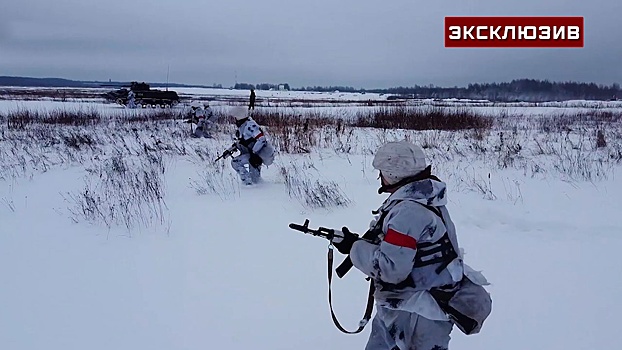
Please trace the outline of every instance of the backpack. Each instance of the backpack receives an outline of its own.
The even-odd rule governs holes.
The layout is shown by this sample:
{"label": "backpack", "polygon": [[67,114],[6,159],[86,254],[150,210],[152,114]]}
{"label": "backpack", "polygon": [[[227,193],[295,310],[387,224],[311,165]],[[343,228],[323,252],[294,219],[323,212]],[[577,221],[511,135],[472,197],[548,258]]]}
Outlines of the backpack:
{"label": "backpack", "polygon": [[481,284],[475,283],[465,275],[458,285],[455,291],[447,292],[440,289],[433,289],[429,291],[440,307],[461,331],[466,335],[470,335],[479,333],[485,321],[492,311],[492,300],[490,295]]}
{"label": "backpack", "polygon": [[[485,321],[492,311],[492,300],[490,295],[482,285],[487,284],[483,275],[474,271],[467,265],[463,263],[465,271],[460,282],[454,287],[448,290],[442,288],[433,288],[429,291],[440,307],[461,331],[466,335],[470,335],[479,333]],[[442,214],[438,208],[418,203],[437,215],[445,223]]]}

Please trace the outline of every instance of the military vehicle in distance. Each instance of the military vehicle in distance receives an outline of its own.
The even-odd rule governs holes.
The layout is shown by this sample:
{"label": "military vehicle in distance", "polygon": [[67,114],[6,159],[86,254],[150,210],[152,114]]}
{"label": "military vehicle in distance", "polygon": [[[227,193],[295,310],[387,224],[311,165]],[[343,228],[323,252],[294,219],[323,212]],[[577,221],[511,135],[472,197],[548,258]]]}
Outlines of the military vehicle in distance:
{"label": "military vehicle in distance", "polygon": [[165,91],[150,88],[149,84],[145,83],[131,82],[129,89],[125,88],[109,92],[105,94],[106,99],[124,106],[128,104],[128,95],[130,90],[134,92],[135,104],[144,108],[149,107],[155,108],[159,106],[160,108],[170,107],[178,104],[180,99],[178,95],[175,91]]}

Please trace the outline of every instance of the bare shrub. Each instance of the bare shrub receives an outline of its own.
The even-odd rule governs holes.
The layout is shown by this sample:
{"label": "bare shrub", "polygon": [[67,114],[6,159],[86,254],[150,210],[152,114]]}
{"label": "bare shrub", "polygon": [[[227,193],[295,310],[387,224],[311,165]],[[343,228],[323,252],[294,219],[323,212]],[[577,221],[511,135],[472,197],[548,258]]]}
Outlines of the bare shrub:
{"label": "bare shrub", "polygon": [[469,131],[469,137],[474,140],[479,141],[483,141],[488,137],[490,133],[490,129],[479,128],[477,129],[473,129]]}
{"label": "bare shrub", "polygon": [[586,113],[586,120],[598,123],[617,123],[622,121],[622,111],[596,110],[591,112]]}
{"label": "bare shrub", "polygon": [[91,174],[86,179],[85,188],[78,193],[68,193],[68,200],[71,204],[69,210],[73,215],[72,219],[76,222],[83,220],[93,223],[103,223],[108,227],[119,225],[123,225],[129,230],[137,225],[147,227],[151,226],[155,222],[163,223],[165,218],[164,185],[164,174],[162,154],[152,154],[148,157],[139,157],[133,161],[117,152],[117,154],[86,170]]}
{"label": "bare shrub", "polygon": [[226,170],[228,162],[223,162],[213,163],[213,155],[197,150],[197,156],[203,160],[195,163],[201,165],[201,170],[197,172],[198,180],[191,179],[190,183],[190,187],[194,189],[198,195],[205,195],[214,194],[219,196],[222,201],[227,200],[234,196],[239,196],[240,192],[240,182],[236,175]]}
{"label": "bare shrub", "polygon": [[543,138],[538,138],[534,139],[534,143],[536,147],[536,149],[532,150],[533,155],[553,155],[557,153],[556,145],[554,143],[549,137],[541,137]]}
{"label": "bare shrub", "polygon": [[126,123],[141,123],[180,119],[182,117],[182,112],[178,112],[171,109],[143,110],[123,110],[122,112],[105,117],[95,108],[85,109],[79,109],[72,110],[64,109],[58,109],[37,111],[37,110],[20,109],[8,112],[6,115],[0,114],[0,119],[7,119],[7,125],[9,129],[23,129],[29,125],[38,124],[77,126],[87,126],[100,124],[111,121]]}
{"label": "bare shrub", "polygon": [[597,179],[606,178],[610,167],[606,165],[604,160],[595,158],[591,152],[587,152],[579,149],[563,149],[558,153],[557,153],[552,162],[553,168],[562,174],[567,176],[571,179],[576,180],[583,180],[592,181]]}
{"label": "bare shrub", "polygon": [[460,179],[463,185],[462,187],[469,189],[482,195],[484,199],[491,200],[496,200],[497,198],[492,189],[491,176],[489,172],[487,178],[488,179],[484,179],[479,176],[475,174],[472,178]]}
{"label": "bare shrub", "polygon": [[84,145],[91,147],[91,146],[96,143],[91,133],[87,133],[83,131],[73,130],[66,134],[61,136],[63,141],[66,146],[75,149],[80,149]]}
{"label": "bare shrub", "polygon": [[293,154],[302,153],[310,153],[318,144],[318,134],[314,133],[306,133],[302,132],[303,127],[299,126],[280,126],[276,127],[272,127],[268,128],[269,133],[276,149],[281,152]]}
{"label": "bare shrub", "polygon": [[391,107],[384,106],[367,111],[359,112],[353,126],[389,129],[432,130],[446,130],[489,129],[493,126],[493,119],[476,113],[466,108],[447,108],[437,107],[430,109],[423,109],[403,106]]}
{"label": "bare shrub", "polygon": [[436,149],[442,149],[443,145],[444,138],[440,131],[429,131],[425,132],[420,132],[416,139],[411,138],[410,133],[405,134],[404,140],[411,142],[417,142],[422,148],[427,150]]}
{"label": "bare shrub", "polygon": [[614,150],[610,152],[609,157],[610,160],[615,162],[617,163],[621,163],[622,161],[622,150],[618,149],[619,150]]}
{"label": "bare shrub", "polygon": [[15,212],[15,204],[12,198],[10,199],[5,198],[7,197],[3,197],[2,200],[3,203],[7,206],[10,211]]}
{"label": "bare shrub", "polygon": [[323,143],[324,145],[331,144],[334,137],[344,133],[345,129],[345,125],[343,121],[339,119],[324,115],[319,112],[308,112],[305,116],[281,109],[275,110],[258,110],[254,112],[253,117],[260,125],[266,127],[277,149],[282,152],[295,154],[298,153],[309,153]]}
{"label": "bare shrub", "polygon": [[33,111],[26,109],[18,109],[20,110],[10,112],[6,115],[1,115],[4,121],[6,118],[7,125],[8,130],[22,130],[26,128],[30,124],[34,121],[39,120],[39,114],[37,111]]}
{"label": "bare shrub", "polygon": [[97,124],[101,122],[102,117],[97,109],[93,108],[88,110],[71,110],[57,109],[46,111],[36,111],[25,109],[19,109],[14,111],[10,111],[2,118],[7,120],[7,125],[9,129],[23,129],[30,125],[37,123],[40,124],[63,125],[81,126]]}
{"label": "bare shrub", "polygon": [[45,124],[62,125],[83,126],[88,125],[92,125],[100,123],[102,119],[100,112],[95,108],[85,111],[80,109],[75,111],[59,109],[51,110],[41,114],[41,122]]}
{"label": "bare shrub", "polygon": [[140,123],[162,121],[180,119],[184,116],[180,112],[176,112],[170,109],[155,109],[153,110],[143,111],[132,113],[127,113],[122,115],[118,120],[130,123]]}
{"label": "bare shrub", "polygon": [[319,112],[308,112],[305,116],[292,110],[288,111],[287,109],[273,109],[267,110],[259,109],[253,112],[252,118],[262,126],[277,127],[300,126],[302,131],[305,132],[328,125],[338,124],[338,120],[334,116],[324,115]]}
{"label": "bare shrub", "polygon": [[539,131],[546,133],[557,132],[561,132],[570,131],[576,120],[573,118],[565,114],[542,117],[538,119],[538,127]]}
{"label": "bare shrub", "polygon": [[509,133],[499,132],[499,143],[495,149],[498,155],[498,166],[503,169],[504,168],[508,168],[514,165],[516,158],[519,157],[521,152],[523,148],[517,138],[517,133]]}
{"label": "bare shrub", "polygon": [[539,118],[538,123],[539,130],[546,133],[553,132],[564,132],[571,131],[578,126],[589,126],[594,127],[598,125],[609,125],[621,122],[622,120],[622,112],[618,111],[614,111],[594,109],[595,110],[573,112],[573,113],[564,112],[556,115],[543,117]]}
{"label": "bare shrub", "polygon": [[292,163],[289,167],[282,166],[279,173],[284,177],[286,188],[290,197],[296,199],[299,203],[305,207],[313,209],[323,208],[326,209],[342,206],[347,206],[351,204],[351,200],[342,192],[338,184],[333,181],[327,181],[319,179],[313,179],[308,175],[310,169],[314,169],[313,165],[306,164],[302,166],[303,170],[299,165]]}
{"label": "bare shrub", "polygon": [[101,98],[101,94],[97,89],[87,88],[60,88],[56,89],[48,88],[37,89],[27,88],[16,88],[4,87],[0,95],[0,99],[5,99],[22,100],[31,100],[50,99],[58,101],[66,101],[70,99],[76,100],[87,99]]}
{"label": "bare shrub", "polygon": [[598,130],[597,132],[596,139],[596,147],[599,148],[603,148],[607,146],[607,145],[604,134],[602,130]]}
{"label": "bare shrub", "polygon": [[517,204],[519,202],[523,203],[523,199],[522,192],[520,186],[520,182],[516,180],[514,180],[510,181],[508,178],[507,184],[505,179],[502,180],[504,188],[506,192],[506,197],[508,201],[513,202],[513,204]]}

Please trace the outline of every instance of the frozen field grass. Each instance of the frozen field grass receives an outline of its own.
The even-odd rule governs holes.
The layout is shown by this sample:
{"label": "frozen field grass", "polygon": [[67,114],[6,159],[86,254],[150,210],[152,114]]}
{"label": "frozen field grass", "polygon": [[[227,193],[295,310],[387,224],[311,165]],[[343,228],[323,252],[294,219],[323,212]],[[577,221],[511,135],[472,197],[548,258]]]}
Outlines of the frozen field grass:
{"label": "frozen field grass", "polygon": [[[622,247],[622,225],[617,219],[621,208],[622,112],[620,105],[578,101],[548,105],[477,105],[472,101],[410,101],[401,106],[369,106],[342,95],[339,105],[315,95],[313,102],[294,104],[282,97],[272,105],[260,104],[257,111],[280,152],[275,164],[263,171],[265,182],[256,188],[242,188],[227,161],[213,161],[231,142],[232,126],[222,117],[215,139],[190,139],[181,107],[169,110],[129,110],[94,99],[64,102],[38,98],[31,101],[8,99],[0,101],[0,273],[3,279],[0,308],[0,349],[200,349],[204,348],[259,349],[363,349],[370,329],[357,336],[342,335],[332,324],[326,298],[326,242],[288,229],[287,224],[310,218],[311,226],[342,227],[362,233],[385,196],[377,195],[377,174],[371,167],[372,153],[382,142],[407,138],[424,146],[436,174],[448,183],[451,213],[468,263],[485,274],[492,283],[493,312],[480,335],[467,337],[454,330],[452,347],[463,349],[583,349],[618,348],[616,315],[621,313],[622,263],[616,256]],[[474,115],[494,118],[487,127],[455,130],[412,130],[354,126],[351,122],[366,111],[381,108],[405,108],[421,112],[467,110]],[[353,329],[363,312],[367,284],[360,273],[353,272],[335,284],[334,301],[339,319]],[[235,101],[226,93],[189,89],[185,94],[192,99],[214,99],[214,108],[220,117]],[[74,122],[76,115],[89,122]]]}

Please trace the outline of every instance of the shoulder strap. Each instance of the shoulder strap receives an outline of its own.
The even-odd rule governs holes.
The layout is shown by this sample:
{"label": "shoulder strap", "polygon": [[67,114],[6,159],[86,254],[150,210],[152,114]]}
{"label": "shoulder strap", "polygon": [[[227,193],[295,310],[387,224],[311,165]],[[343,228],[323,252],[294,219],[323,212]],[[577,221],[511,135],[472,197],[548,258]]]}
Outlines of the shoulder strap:
{"label": "shoulder strap", "polygon": [[[442,221],[445,227],[446,231],[442,238],[439,240],[441,243],[441,247],[429,250],[428,253],[435,253],[439,251],[443,251],[443,256],[438,259],[431,260],[428,262],[443,262],[436,270],[437,275],[448,266],[454,259],[458,257],[456,250],[448,236],[447,225],[442,215],[442,213],[438,207],[436,207],[417,202],[438,216]],[[446,249],[442,246],[443,243],[450,249]],[[422,248],[425,246],[421,243],[418,247]],[[435,243],[429,245],[431,246],[435,244]]]}
{"label": "shoulder strap", "polygon": [[380,216],[376,223],[374,228],[382,229],[383,224],[386,217],[389,213],[392,208],[399,203],[400,202],[398,202],[390,209],[383,211],[380,212]]}
{"label": "shoulder strap", "polygon": [[432,206],[417,202],[419,204],[423,206],[434,213],[435,214],[442,220],[444,225],[446,226],[446,223],[442,215],[442,214],[441,210],[437,207]]}
{"label": "shoulder strap", "polygon": [[363,318],[359,323],[358,329],[354,331],[349,331],[342,327],[337,318],[334,312],[332,302],[332,281],[333,273],[332,275],[333,267],[333,249],[331,244],[328,251],[328,297],[331,314],[332,319],[336,327],[342,332],[348,334],[356,334],[362,332],[369,320],[370,320],[373,309],[374,297],[375,286],[374,285],[374,281],[370,278],[370,285],[368,294],[368,298],[366,308]]}

